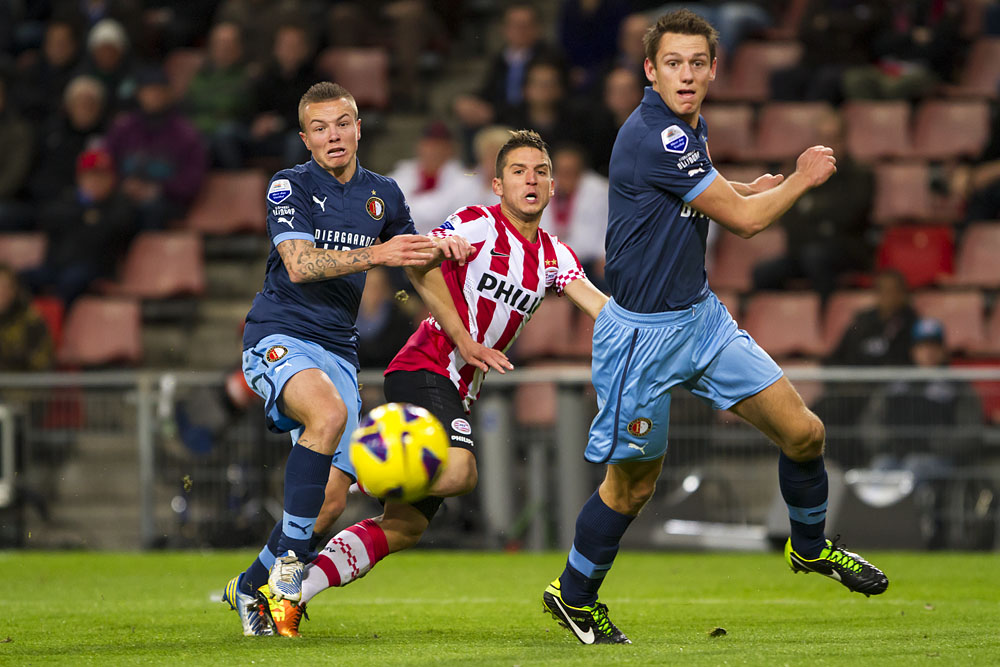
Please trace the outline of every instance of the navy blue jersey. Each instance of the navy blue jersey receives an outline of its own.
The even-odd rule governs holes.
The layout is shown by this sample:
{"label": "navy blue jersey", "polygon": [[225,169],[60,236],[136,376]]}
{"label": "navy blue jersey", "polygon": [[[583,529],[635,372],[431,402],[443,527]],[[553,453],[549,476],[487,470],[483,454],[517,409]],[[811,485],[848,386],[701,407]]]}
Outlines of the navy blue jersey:
{"label": "navy blue jersey", "polygon": [[693,129],[670,110],[656,91],[647,86],[642,101],[622,126],[615,141],[609,167],[609,219],[606,237],[606,277],[613,297],[619,305],[633,312],[650,313],[681,309],[701,301],[709,292],[705,268],[705,251],[709,219],[691,208],[689,203],[709,186],[718,174],[712,164],[706,147],[707,129],[703,118],[699,118],[698,127]]}
{"label": "navy blue jersey", "polygon": [[395,181],[359,167],[349,183],[342,184],[311,160],[306,163],[280,171],[272,178],[267,191],[267,230],[272,242],[262,291],[257,294],[246,319],[243,346],[246,350],[268,335],[283,334],[314,342],[358,366],[356,319],[366,274],[362,272],[310,283],[293,283],[275,247],[283,241],[297,239],[312,241],[318,249],[351,250],[370,246],[378,239],[384,241],[398,234],[416,234],[406,201]]}

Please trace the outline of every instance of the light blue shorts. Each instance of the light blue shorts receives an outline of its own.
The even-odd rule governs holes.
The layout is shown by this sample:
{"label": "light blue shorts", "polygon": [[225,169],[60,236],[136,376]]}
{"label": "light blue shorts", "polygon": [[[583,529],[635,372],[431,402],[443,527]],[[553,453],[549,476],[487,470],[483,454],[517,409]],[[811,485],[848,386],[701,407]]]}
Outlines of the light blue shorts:
{"label": "light blue shorts", "polygon": [[262,339],[252,348],[244,350],[242,358],[244,375],[248,385],[265,400],[265,416],[268,428],[277,433],[291,432],[292,442],[296,443],[303,430],[302,425],[279,410],[278,399],[287,381],[298,372],[314,368],[321,370],[331,379],[347,408],[347,422],[343,435],[333,456],[333,465],[355,479],[357,479],[349,459],[348,449],[351,435],[357,426],[361,407],[361,401],[355,367],[348,361],[317,344],[285,335],[275,334]]}
{"label": "light blue shorts", "polygon": [[593,339],[592,380],[597,393],[599,410],[591,426],[585,458],[593,463],[616,463],[633,460],[654,460],[665,454],[667,448],[671,389],[679,384],[720,410],[725,409],[773,384],[783,375],[781,369],[747,333],[739,328],[725,307],[713,293],[688,309],[650,314],[635,313],[624,309],[611,299],[596,320]]}

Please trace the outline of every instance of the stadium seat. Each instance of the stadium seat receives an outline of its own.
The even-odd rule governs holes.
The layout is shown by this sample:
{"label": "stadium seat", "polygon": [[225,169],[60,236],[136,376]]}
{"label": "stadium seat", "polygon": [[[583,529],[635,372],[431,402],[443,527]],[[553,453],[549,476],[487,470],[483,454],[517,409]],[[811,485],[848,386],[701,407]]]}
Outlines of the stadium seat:
{"label": "stadium seat", "polygon": [[950,223],[959,218],[957,203],[931,191],[929,166],[924,162],[905,162],[901,163],[878,164],[875,168],[875,199],[873,207],[872,219],[876,224],[887,225],[903,222],[927,222]]}
{"label": "stadium seat", "polygon": [[567,298],[547,297],[542,303],[522,330],[511,351],[517,360],[522,363],[561,356],[566,356],[566,352],[570,345],[572,305]]}
{"label": "stadium seat", "polygon": [[760,113],[755,154],[758,159],[774,162],[794,159],[806,148],[823,142],[821,131],[821,122],[824,116],[835,111],[828,104],[820,102],[778,102],[765,105]]}
{"label": "stadium seat", "polygon": [[779,226],[773,226],[749,239],[744,239],[725,230],[721,231],[718,239],[715,258],[708,279],[713,290],[745,292],[752,288],[752,270],[759,261],[776,257],[784,253],[786,246],[785,230]]}
{"label": "stadium seat", "polygon": [[32,304],[47,325],[49,333],[55,347],[57,348],[61,342],[63,332],[65,313],[65,307],[63,303],[59,298],[52,296],[38,296],[32,299]]}
{"label": "stadium seat", "polygon": [[175,99],[183,99],[186,95],[191,80],[205,62],[205,54],[203,50],[192,48],[178,48],[169,52],[164,59],[164,70],[169,81],[170,87]]}
{"label": "stadium seat", "polygon": [[989,140],[990,130],[990,112],[988,103],[984,100],[931,100],[924,101],[915,112],[913,152],[916,157],[938,161],[963,158],[970,159],[979,157]]}
{"label": "stadium seat", "polygon": [[829,354],[838,344],[856,315],[861,311],[876,306],[876,296],[874,292],[869,290],[842,290],[833,293],[829,298],[825,307],[823,322],[823,340],[825,353]]}
{"label": "stadium seat", "polygon": [[92,367],[114,363],[137,364],[142,359],[141,315],[138,301],[128,298],[107,298],[91,296],[83,296],[75,301],[66,319],[63,340],[58,350],[57,359],[61,365],[71,367]]}
{"label": "stadium seat", "polygon": [[514,413],[518,424],[523,426],[544,428],[556,425],[558,409],[558,398],[556,384],[551,382],[543,383],[525,383],[517,385],[514,394]]}
{"label": "stadium seat", "polygon": [[707,124],[709,132],[708,146],[713,162],[738,161],[752,157],[753,142],[753,108],[749,105],[716,105],[704,105],[702,112]]}
{"label": "stadium seat", "polygon": [[[823,382],[816,380],[796,380],[793,385],[807,406],[813,406],[820,398],[824,392],[824,387]],[[779,364],[783,370],[794,369],[814,369],[820,367],[820,362],[815,360],[801,359],[791,359],[787,360],[780,360]]]}
{"label": "stadium seat", "polygon": [[209,174],[183,225],[187,229],[213,235],[224,235],[245,232],[264,234],[266,230],[265,220],[266,216],[265,196],[268,180],[262,171],[255,170],[213,172]]}
{"label": "stadium seat", "polygon": [[963,68],[959,85],[949,92],[956,95],[996,98],[1000,92],[1000,45],[1000,37],[981,37],[974,42],[970,49],[967,60]]}
{"label": "stadium seat", "polygon": [[[592,350],[594,321],[590,316],[571,306],[570,311],[571,323],[568,344],[559,352],[562,358],[590,361],[592,356]],[[563,297],[564,300],[569,300]]]}
{"label": "stadium seat", "polygon": [[942,290],[931,290],[915,294],[914,299],[914,307],[922,316],[935,318],[941,321],[945,328],[946,345],[950,350],[967,353],[976,353],[986,348],[986,337],[984,317],[985,302],[983,293],[977,290],[948,291]]}
{"label": "stadium seat", "polygon": [[1000,355],[1000,302],[995,302],[986,326],[986,337],[983,345],[979,351],[986,354]]}
{"label": "stadium seat", "polygon": [[965,231],[957,254],[956,267],[953,283],[961,285],[996,289],[1000,287],[1000,222],[984,222],[970,225]]}
{"label": "stadium seat", "polygon": [[776,292],[759,292],[750,298],[744,309],[744,316],[740,323],[768,353],[775,357],[783,357],[797,355],[820,355],[823,351],[820,323],[820,296],[813,292]]}
{"label": "stadium seat", "polygon": [[899,270],[906,278],[908,285],[912,288],[919,288],[939,282],[947,282],[954,269],[954,235],[951,227],[937,226],[900,226],[887,229],[877,253],[877,268],[890,268]]}
{"label": "stadium seat", "polygon": [[322,51],[317,60],[317,70],[346,88],[352,93],[359,107],[364,108],[385,109],[389,102],[389,58],[387,52],[380,48],[340,48],[332,47]]}
{"label": "stadium seat", "polygon": [[169,231],[165,232],[145,232],[136,237],[130,247],[124,263],[120,282],[108,289],[110,293],[149,299],[159,299],[182,295],[197,295],[204,292],[206,283],[202,239],[197,233],[190,231]]}
{"label": "stadium seat", "polygon": [[[993,424],[1000,424],[1000,382],[987,380],[971,381],[979,398],[983,412],[983,416],[986,422]],[[954,367],[969,367],[988,368],[992,370],[1000,370],[1000,358],[978,358],[976,359],[954,359],[950,365]]]}
{"label": "stadium seat", "polygon": [[909,104],[904,101],[853,101],[845,104],[841,109],[846,126],[846,137],[847,149],[851,156],[859,161],[866,162],[887,158],[907,157],[912,151],[909,131],[911,110]]}
{"label": "stadium seat", "polygon": [[741,313],[741,300],[739,294],[734,290],[727,289],[715,291],[715,293],[720,302],[725,306],[734,319],[739,321]]}
{"label": "stadium seat", "polygon": [[9,266],[17,272],[37,267],[43,263],[47,247],[47,239],[43,232],[26,232],[24,233],[8,233],[0,234],[0,262]]}
{"label": "stadium seat", "polygon": [[802,50],[802,44],[792,41],[745,41],[737,49],[732,58],[727,58],[718,66],[724,68],[725,76],[709,89],[708,100],[713,101],[742,101],[758,103],[765,101],[770,93],[770,78],[773,71],[793,66],[800,61]]}

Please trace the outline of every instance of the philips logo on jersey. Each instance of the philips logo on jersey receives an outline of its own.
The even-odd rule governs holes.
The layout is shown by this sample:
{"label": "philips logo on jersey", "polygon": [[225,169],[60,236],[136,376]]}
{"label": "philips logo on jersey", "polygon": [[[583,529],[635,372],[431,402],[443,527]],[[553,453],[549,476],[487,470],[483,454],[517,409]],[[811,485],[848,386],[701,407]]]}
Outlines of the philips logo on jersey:
{"label": "philips logo on jersey", "polygon": [[291,185],[289,179],[277,179],[270,184],[267,195],[267,199],[273,204],[278,205],[291,195]]}
{"label": "philips logo on jersey", "polygon": [[507,282],[488,272],[484,272],[476,288],[479,291],[490,296],[497,301],[504,303],[521,312],[528,314],[533,314],[541,304],[542,298],[530,292],[526,292],[512,283]]}
{"label": "philips logo on jersey", "polygon": [[661,140],[664,148],[667,152],[678,153],[684,153],[688,145],[688,137],[682,128],[676,125],[672,125],[661,131]]}

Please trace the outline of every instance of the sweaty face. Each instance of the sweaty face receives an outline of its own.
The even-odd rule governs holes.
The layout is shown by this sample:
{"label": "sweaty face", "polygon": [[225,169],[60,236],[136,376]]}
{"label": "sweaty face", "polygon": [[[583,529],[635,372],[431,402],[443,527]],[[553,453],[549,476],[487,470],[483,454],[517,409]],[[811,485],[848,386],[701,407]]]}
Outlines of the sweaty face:
{"label": "sweaty face", "polygon": [[336,175],[354,166],[360,135],[360,124],[355,107],[345,98],[339,99],[313,103],[306,105],[303,111],[303,125],[305,129],[300,135],[319,166]]}
{"label": "sweaty face", "polygon": [[692,127],[696,125],[702,102],[707,94],[709,82],[715,78],[716,62],[711,60],[708,41],[704,36],[667,33],[661,36],[655,62],[646,59],[644,66],[647,78],[670,109],[679,117],[689,123]]}
{"label": "sweaty face", "polygon": [[519,147],[507,153],[501,179],[494,178],[493,185],[494,193],[501,197],[501,201],[505,208],[523,221],[533,221],[538,219],[551,198],[554,188],[551,165],[545,153],[535,147]]}

